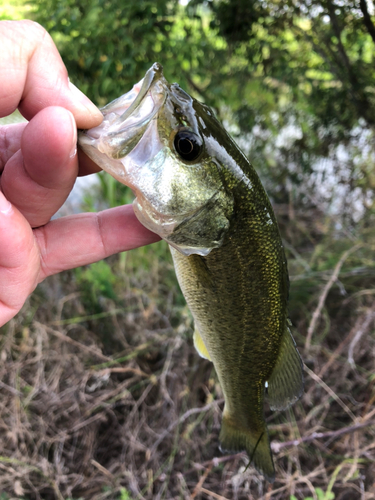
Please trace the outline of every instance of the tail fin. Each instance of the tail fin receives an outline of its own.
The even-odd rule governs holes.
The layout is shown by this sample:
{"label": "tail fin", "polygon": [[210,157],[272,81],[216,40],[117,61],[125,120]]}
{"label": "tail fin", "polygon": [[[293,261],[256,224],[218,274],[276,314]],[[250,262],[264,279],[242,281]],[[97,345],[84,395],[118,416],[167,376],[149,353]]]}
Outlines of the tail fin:
{"label": "tail fin", "polygon": [[265,424],[261,432],[253,433],[240,427],[235,425],[235,422],[224,414],[220,435],[221,451],[230,451],[228,452],[245,451],[249,454],[250,462],[270,483],[274,482],[275,476],[275,471],[269,441],[267,429]]}

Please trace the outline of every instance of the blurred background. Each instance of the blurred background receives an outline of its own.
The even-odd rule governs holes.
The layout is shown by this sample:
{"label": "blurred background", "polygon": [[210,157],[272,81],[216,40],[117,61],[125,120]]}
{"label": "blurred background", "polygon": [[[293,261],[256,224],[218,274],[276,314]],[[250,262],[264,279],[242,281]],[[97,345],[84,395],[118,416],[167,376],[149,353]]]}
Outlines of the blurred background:
{"label": "blurred background", "polygon": [[[212,108],[255,166],[273,203],[287,253],[291,282],[289,308],[295,338],[306,365],[304,397],[288,412],[266,412],[276,467],[276,482],[270,486],[250,467],[244,454],[223,455],[217,450],[223,398],[212,364],[198,357],[192,345],[193,322],[175,278],[168,246],[162,242],[49,278],[37,288],[19,315],[0,329],[0,499],[46,500],[219,499],[362,500],[375,499],[375,266],[373,257],[375,246],[374,188],[375,184],[375,21],[373,0],[154,0],[85,0],[81,3],[71,0],[4,0],[0,5],[0,20],[29,18],[40,22],[51,34],[67,67],[71,80],[100,107],[130,89],[156,60],[163,64],[166,77]],[[131,202],[131,192],[107,175],[100,174],[81,180],[58,216],[75,211],[92,211]],[[2,119],[3,123],[21,119],[16,115]]]}

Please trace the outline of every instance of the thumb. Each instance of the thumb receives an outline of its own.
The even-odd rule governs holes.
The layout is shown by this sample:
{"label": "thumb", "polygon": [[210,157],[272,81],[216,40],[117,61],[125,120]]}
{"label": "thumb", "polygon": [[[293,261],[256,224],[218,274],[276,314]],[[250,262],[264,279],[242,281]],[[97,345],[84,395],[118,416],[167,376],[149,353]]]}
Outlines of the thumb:
{"label": "thumb", "polygon": [[27,297],[36,286],[40,265],[40,259],[31,228],[27,222],[17,209],[11,205],[0,191],[0,304],[0,325],[4,324],[16,314],[21,308]]}

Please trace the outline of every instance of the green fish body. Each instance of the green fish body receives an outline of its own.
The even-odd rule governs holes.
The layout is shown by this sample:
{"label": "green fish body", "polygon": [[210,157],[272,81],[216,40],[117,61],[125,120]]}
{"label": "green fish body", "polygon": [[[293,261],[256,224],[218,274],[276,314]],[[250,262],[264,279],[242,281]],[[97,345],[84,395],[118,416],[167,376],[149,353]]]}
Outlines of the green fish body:
{"label": "green fish body", "polygon": [[220,438],[221,450],[232,451],[246,450],[253,464],[271,482],[275,475],[264,414],[265,395],[272,410],[285,409],[299,398],[303,390],[302,363],[289,329],[287,315],[288,277],[286,260],[276,220],[270,202],[255,170],[207,106],[190,97],[176,84],[170,85],[163,76],[161,66],[155,63],[133,90],[103,108],[103,125],[80,134],[79,145],[96,163],[120,181],[132,188],[136,196],[134,207],[136,215],[143,224],[166,240],[170,246],[179,283],[195,321],[194,343],[200,355],[213,361],[225,398],[225,404]]}

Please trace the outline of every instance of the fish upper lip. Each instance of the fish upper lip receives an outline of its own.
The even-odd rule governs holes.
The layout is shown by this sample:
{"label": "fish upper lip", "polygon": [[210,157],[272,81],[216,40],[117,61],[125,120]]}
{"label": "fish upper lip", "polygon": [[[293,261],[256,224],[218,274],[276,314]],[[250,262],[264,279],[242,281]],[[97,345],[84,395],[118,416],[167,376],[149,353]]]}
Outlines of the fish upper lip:
{"label": "fish upper lip", "polygon": [[[80,137],[80,145],[84,147],[94,146],[99,152],[105,154],[111,159],[119,159],[118,152],[125,149],[130,142],[136,139],[139,128],[145,127],[157,114],[165,99],[168,84],[163,75],[162,66],[158,63],[154,63],[148,71],[143,79],[138,93],[135,87],[130,91],[119,98],[111,102],[101,109],[105,120],[97,127],[83,132]],[[126,96],[133,91],[132,100],[126,101]],[[136,146],[135,143],[132,146],[133,150]]]}
{"label": "fish upper lip", "polygon": [[135,99],[129,107],[121,116],[121,120],[126,120],[138,107],[142,102],[144,98],[147,94],[155,82],[163,78],[163,66],[159,63],[155,62],[147,72],[143,80],[142,86],[138,94]]}

